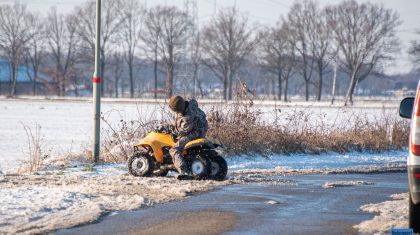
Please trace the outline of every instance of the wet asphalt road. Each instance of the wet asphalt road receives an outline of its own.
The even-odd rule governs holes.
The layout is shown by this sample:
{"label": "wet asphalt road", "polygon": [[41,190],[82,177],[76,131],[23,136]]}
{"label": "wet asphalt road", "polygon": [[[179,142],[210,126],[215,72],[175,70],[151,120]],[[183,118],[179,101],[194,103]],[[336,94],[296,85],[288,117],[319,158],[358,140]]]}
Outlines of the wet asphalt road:
{"label": "wet asphalt road", "polygon": [[[259,185],[255,184],[243,185],[234,185],[218,188],[214,191],[193,196],[183,201],[161,204],[143,210],[113,213],[95,223],[55,232],[60,234],[220,234],[358,234],[352,227],[364,220],[372,218],[372,214],[363,213],[358,210],[361,205],[389,200],[389,194],[407,192],[407,177],[405,172],[400,173],[361,174],[302,175],[278,177],[286,183],[278,185]],[[373,185],[362,185],[346,187],[328,188],[321,188],[326,181],[349,181],[351,180],[361,180],[373,183]],[[279,204],[269,204],[270,199]]]}

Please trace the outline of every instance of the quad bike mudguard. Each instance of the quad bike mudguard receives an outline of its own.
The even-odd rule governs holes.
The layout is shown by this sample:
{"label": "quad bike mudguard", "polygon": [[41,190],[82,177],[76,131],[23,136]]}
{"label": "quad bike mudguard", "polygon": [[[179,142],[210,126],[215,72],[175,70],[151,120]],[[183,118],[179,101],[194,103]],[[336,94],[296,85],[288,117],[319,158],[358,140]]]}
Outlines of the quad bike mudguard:
{"label": "quad bike mudguard", "polygon": [[[163,147],[171,147],[175,145],[175,143],[171,135],[172,134],[161,133],[155,132],[151,132],[143,138],[139,143],[134,146],[137,147],[142,147],[146,148],[150,147],[151,148],[153,152],[157,162],[162,163],[164,162],[163,155],[163,150],[162,152]],[[185,146],[183,154],[185,155],[187,149],[192,148],[198,146],[212,144],[207,139],[203,138],[199,138],[189,142]]]}

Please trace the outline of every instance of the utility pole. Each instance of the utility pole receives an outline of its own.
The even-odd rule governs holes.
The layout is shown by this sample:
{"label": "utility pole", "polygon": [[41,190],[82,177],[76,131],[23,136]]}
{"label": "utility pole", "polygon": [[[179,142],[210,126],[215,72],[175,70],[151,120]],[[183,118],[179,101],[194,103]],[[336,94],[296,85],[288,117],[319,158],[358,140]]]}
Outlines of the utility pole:
{"label": "utility pole", "polygon": [[102,74],[100,74],[100,45],[101,13],[101,0],[96,0],[96,34],[95,57],[95,70],[93,76],[93,92],[94,114],[94,145],[93,154],[95,163],[98,163],[99,159],[100,151],[100,103],[101,95],[100,97],[101,89],[101,80]]}

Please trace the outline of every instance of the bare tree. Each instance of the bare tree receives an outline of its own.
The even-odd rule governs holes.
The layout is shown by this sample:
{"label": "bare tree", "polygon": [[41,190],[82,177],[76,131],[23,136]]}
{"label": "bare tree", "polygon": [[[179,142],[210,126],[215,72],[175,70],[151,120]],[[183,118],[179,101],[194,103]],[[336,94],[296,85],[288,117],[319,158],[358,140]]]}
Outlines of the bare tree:
{"label": "bare tree", "polygon": [[58,84],[58,95],[64,96],[66,91],[66,87],[72,78],[76,77],[76,69],[77,57],[76,50],[77,46],[76,23],[71,15],[66,18],[63,14],[58,14],[56,8],[52,8],[47,17],[48,22],[46,30],[48,48],[49,50],[49,59],[53,62],[49,64],[47,72]]}
{"label": "bare tree", "polygon": [[323,85],[323,77],[331,62],[332,57],[331,36],[331,30],[328,26],[325,11],[320,11],[316,9],[315,17],[310,20],[314,20],[311,23],[314,33],[310,34],[313,50],[312,57],[315,63],[315,69],[318,75],[318,81],[315,86],[317,87],[317,100],[319,101],[321,100]]}
{"label": "bare tree", "polygon": [[193,89],[192,92],[194,98],[196,95],[196,89],[197,87],[200,83],[199,79],[199,71],[202,59],[202,55],[200,43],[201,41],[200,36],[198,33],[193,39],[191,47],[191,54],[192,74],[192,85]]}
{"label": "bare tree", "polygon": [[113,73],[114,81],[115,97],[118,98],[119,96],[119,86],[123,71],[122,65],[123,61],[122,60],[122,56],[120,52],[114,52],[112,58],[113,61],[112,62]]}
{"label": "bare tree", "polygon": [[128,66],[129,77],[130,85],[130,97],[133,98],[134,96],[134,76],[133,72],[136,49],[138,48],[141,37],[143,20],[144,20],[144,10],[141,6],[138,0],[123,0],[122,5],[120,9],[121,18],[123,19],[120,32],[121,36],[121,44],[124,50],[124,58]]}
{"label": "bare tree", "polygon": [[161,36],[161,22],[160,24],[161,17],[156,16],[157,10],[151,10],[146,13],[145,22],[145,29],[141,36],[142,39],[145,45],[146,50],[146,54],[152,54],[151,59],[152,57],[154,68],[154,99],[157,99],[158,81],[158,63],[159,57],[158,50],[159,40]]}
{"label": "bare tree", "polygon": [[39,14],[34,14],[33,16],[28,18],[30,22],[29,23],[29,28],[31,37],[26,48],[25,59],[26,68],[28,77],[32,80],[32,94],[37,95],[36,85],[41,81],[38,76],[43,61],[46,53],[46,47],[45,43],[46,39],[45,34],[45,24],[46,26],[45,20],[41,18]]}
{"label": "bare tree", "polygon": [[314,23],[317,16],[317,5],[313,2],[309,0],[305,0],[301,2],[296,2],[291,8],[288,15],[288,23],[290,30],[290,34],[293,38],[295,48],[299,57],[299,65],[298,67],[303,78],[305,82],[305,100],[308,101],[309,99],[309,86],[313,74],[314,66],[315,61],[313,57],[314,51],[314,45],[313,40],[315,32],[313,21]]}
{"label": "bare tree", "polygon": [[[149,10],[147,17],[148,20],[146,24],[148,35],[146,42],[150,42],[153,47],[154,40],[150,38],[157,35],[157,44],[155,48],[165,64],[167,77],[166,84],[167,93],[168,97],[172,96],[174,88],[174,81],[175,67],[180,60],[183,47],[186,41],[188,28],[191,23],[185,13],[176,7],[172,6],[156,6]],[[157,72],[157,68],[155,63],[155,75]],[[155,57],[155,62],[158,60]],[[156,85],[157,80],[155,80]]]}
{"label": "bare tree", "polygon": [[221,10],[204,28],[202,32],[202,42],[203,58],[206,66],[223,82],[223,97],[225,100],[232,99],[232,81],[235,74],[246,57],[254,50],[258,38],[253,34],[254,30],[249,26],[248,19],[246,16],[240,14],[236,8],[226,8],[228,9]]}
{"label": "bare tree", "polygon": [[31,22],[32,15],[27,10],[26,5],[20,3],[16,1],[13,5],[0,5],[0,49],[2,53],[9,62],[11,67],[10,90],[10,96],[16,96],[16,88],[19,65],[23,62],[25,50],[25,48],[28,42],[32,37],[29,25],[28,23]]}
{"label": "bare tree", "polygon": [[346,95],[345,106],[348,102],[353,103],[353,94],[358,83],[366,79],[371,72],[376,71],[380,71],[382,63],[393,58],[389,55],[398,48],[399,42],[394,32],[400,23],[398,14],[393,9],[385,9],[383,5],[368,3],[362,3],[352,0],[346,0],[339,4],[334,6],[327,7],[328,18],[329,24],[333,31],[333,35],[338,45],[340,61],[343,68],[350,78],[350,84]]}
{"label": "bare tree", "polygon": [[[287,24],[283,22],[278,22],[276,26],[265,31],[261,33],[262,42],[261,46],[262,66],[264,68],[269,72],[277,76],[277,96],[278,100],[282,100],[283,84],[284,82],[284,100],[287,101],[287,92],[289,79],[292,74],[295,64],[295,48],[293,38],[290,37],[289,30]],[[273,83],[273,91],[275,89]]]}
{"label": "bare tree", "polygon": [[[102,16],[100,52],[100,75],[102,79],[101,86],[102,95],[104,91],[106,78],[105,74],[106,60],[107,55],[112,53],[110,44],[115,40],[119,33],[123,19],[118,14],[119,10],[122,6],[120,0],[113,0],[111,1],[103,1],[102,10]],[[91,51],[89,58],[86,58],[86,61],[93,61],[95,46],[96,31],[95,30],[95,11],[96,13],[95,5],[95,1],[90,0],[81,7],[76,8],[76,12],[73,16],[77,26],[77,34],[80,39],[82,48]]]}
{"label": "bare tree", "polygon": [[[412,58],[413,64],[416,69],[420,69],[420,65],[419,67],[420,61],[420,40],[416,40],[411,42],[411,45],[408,52],[411,56]],[[419,34],[420,34],[420,31],[416,32]]]}

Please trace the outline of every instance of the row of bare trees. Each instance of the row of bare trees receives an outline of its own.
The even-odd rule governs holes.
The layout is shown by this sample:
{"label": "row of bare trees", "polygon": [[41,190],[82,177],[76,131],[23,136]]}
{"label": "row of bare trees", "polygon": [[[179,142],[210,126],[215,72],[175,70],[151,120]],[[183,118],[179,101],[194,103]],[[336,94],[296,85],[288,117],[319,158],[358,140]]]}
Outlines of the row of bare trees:
{"label": "row of bare trees", "polygon": [[[168,96],[176,92],[175,80],[181,72],[181,64],[189,64],[192,69],[190,78],[187,82],[193,84],[193,90],[207,78],[199,77],[199,68],[210,70],[219,80],[223,88],[223,99],[228,100],[233,98],[235,84],[241,83],[240,70],[247,63],[251,63],[275,77],[277,99],[288,101],[289,79],[302,79],[304,83],[304,96],[307,101],[311,93],[315,94],[317,100],[321,100],[326,76],[333,69],[338,70],[347,75],[349,83],[346,99],[346,104],[353,101],[353,94],[358,84],[372,74],[381,74],[384,66],[392,57],[399,45],[395,32],[400,22],[396,12],[379,4],[361,3],[354,0],[344,0],[339,3],[322,8],[313,0],[296,1],[286,16],[282,16],[274,26],[269,27],[251,23],[248,17],[236,8],[228,8],[222,9],[199,29],[185,11],[173,6],[157,6],[147,9],[137,0],[104,1],[102,16],[101,55],[100,73],[103,78],[102,91],[106,92],[105,87],[107,82],[113,82],[114,95],[118,97],[122,78],[128,79],[130,97],[136,96],[135,84],[145,78],[139,70],[136,63],[139,59],[151,61],[153,65],[153,89],[155,99],[159,88],[158,73],[166,74],[165,90]],[[11,64],[11,96],[15,95],[18,69],[20,65],[26,63],[28,74],[33,81],[35,94],[35,84],[42,73],[55,81],[57,95],[65,95],[69,86],[87,83],[93,59],[95,34],[94,25],[95,16],[94,1],[90,1],[76,8],[71,14],[65,15],[60,14],[53,8],[44,16],[28,11],[25,5],[17,2],[12,5],[0,4],[0,55]]]}

